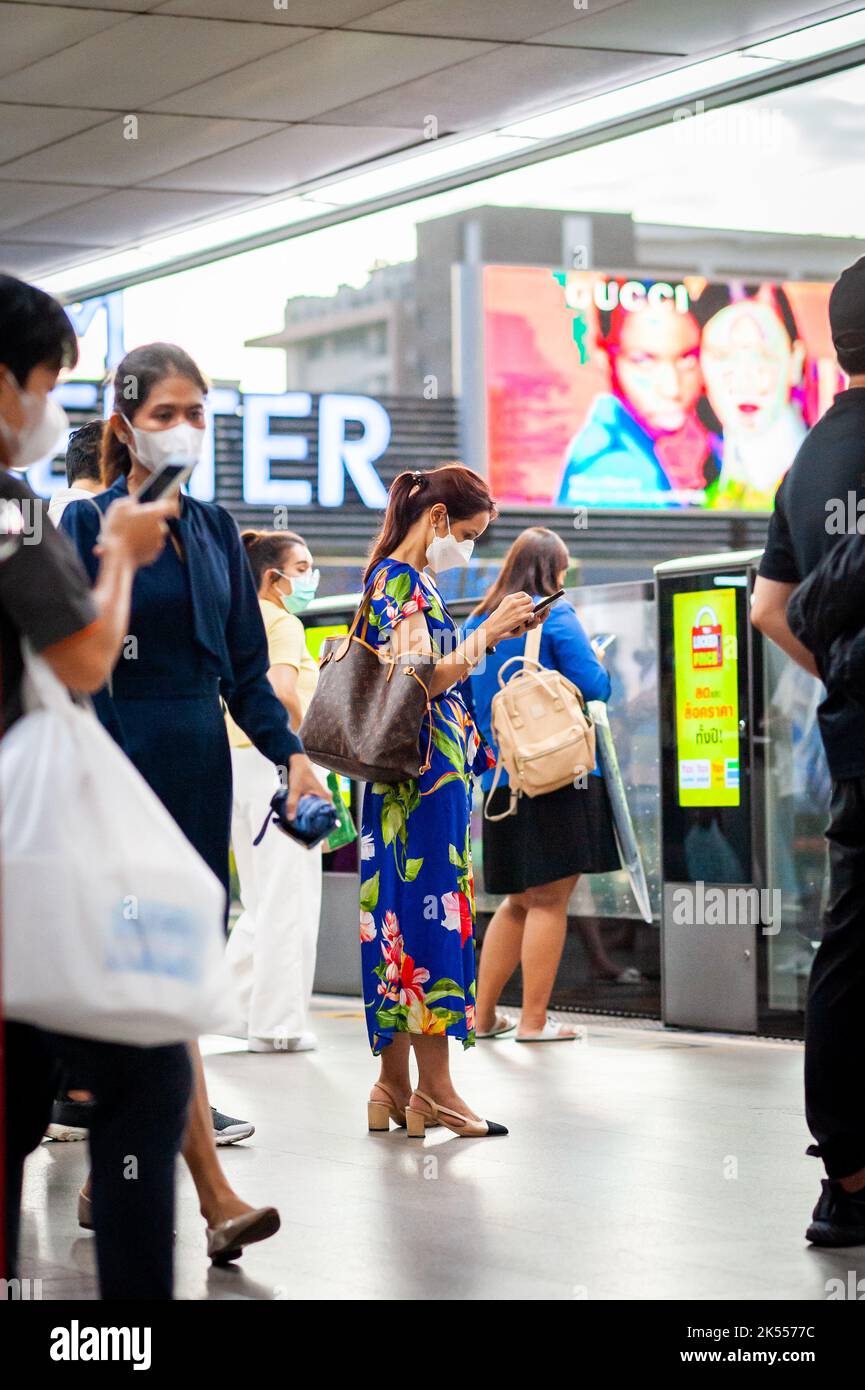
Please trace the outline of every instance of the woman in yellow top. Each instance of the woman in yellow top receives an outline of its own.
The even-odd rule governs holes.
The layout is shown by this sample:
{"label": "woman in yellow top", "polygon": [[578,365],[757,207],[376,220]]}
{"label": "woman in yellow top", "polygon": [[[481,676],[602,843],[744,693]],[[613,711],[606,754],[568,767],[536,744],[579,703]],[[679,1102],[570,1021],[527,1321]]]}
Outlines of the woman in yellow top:
{"label": "woman in yellow top", "polygon": [[[227,954],[235,976],[242,1009],[241,1025],[251,1052],[302,1051],[316,1047],[316,1039],[307,1026],[307,1012],[312,994],[322,889],[321,847],[310,850],[277,833],[266,834],[258,846],[252,847],[277,784],[273,766],[253,746],[236,723],[226,715],[233,774],[232,839],[243,911],[230,933]],[[248,530],[241,535],[252,568],[268,641],[270,681],[296,732],[315,689],[319,667],[307,650],[303,625],[297,615],[314,597],[319,577],[304,539],[293,533]]]}

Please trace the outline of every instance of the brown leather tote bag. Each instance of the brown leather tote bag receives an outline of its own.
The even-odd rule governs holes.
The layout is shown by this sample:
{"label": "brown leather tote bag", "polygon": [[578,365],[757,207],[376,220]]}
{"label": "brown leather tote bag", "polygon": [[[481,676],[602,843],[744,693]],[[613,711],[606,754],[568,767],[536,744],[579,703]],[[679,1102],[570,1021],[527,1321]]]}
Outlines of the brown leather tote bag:
{"label": "brown leather tote bag", "polygon": [[[364,594],[347,636],[327,638],[321,647],[319,681],[299,731],[306,752],[312,761],[355,780],[394,783],[415,779],[431,765],[432,719],[429,688],[435,665],[434,657],[398,658],[368,642],[368,610],[371,587]],[[426,756],[422,759],[420,748],[421,725],[427,720]]]}

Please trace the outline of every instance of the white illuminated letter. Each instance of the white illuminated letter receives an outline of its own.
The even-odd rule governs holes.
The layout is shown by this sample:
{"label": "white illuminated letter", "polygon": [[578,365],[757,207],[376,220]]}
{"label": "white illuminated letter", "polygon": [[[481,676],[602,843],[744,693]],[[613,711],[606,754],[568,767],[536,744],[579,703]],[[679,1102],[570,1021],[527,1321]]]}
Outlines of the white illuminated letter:
{"label": "white illuminated letter", "polygon": [[619,292],[619,303],[624,311],[631,312],[642,306],[646,297],[645,287],[638,281],[627,281],[622,286]]}
{"label": "white illuminated letter", "polygon": [[312,398],[308,392],[291,392],[281,395],[247,395],[244,399],[244,432],[243,499],[246,504],[262,506],[286,505],[307,506],[312,502],[312,484],[306,479],[281,479],[271,477],[270,464],[272,459],[303,461],[308,458],[308,440],[297,434],[270,434],[270,421],[272,417],[303,418],[310,414]]}
{"label": "white illuminated letter", "polygon": [[671,285],[661,282],[656,282],[649,287],[647,294],[647,300],[650,306],[656,307],[665,302],[672,300],[674,296],[674,291]]}
{"label": "white illuminated letter", "polygon": [[[344,472],[348,472],[364,504],[372,508],[384,508],[387,501],[386,490],[372,463],[386,451],[391,435],[390,417],[380,403],[370,397],[328,394],[321,396],[319,408],[319,450],[318,499],[321,506],[341,506],[345,495]],[[363,433],[356,439],[346,439],[346,424],[350,421],[363,425]]]}

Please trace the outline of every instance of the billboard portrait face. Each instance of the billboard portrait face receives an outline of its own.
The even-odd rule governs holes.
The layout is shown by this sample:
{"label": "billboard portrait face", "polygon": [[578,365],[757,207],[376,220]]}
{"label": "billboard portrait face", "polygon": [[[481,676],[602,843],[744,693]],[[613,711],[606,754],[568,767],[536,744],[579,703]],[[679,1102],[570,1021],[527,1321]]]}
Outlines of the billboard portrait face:
{"label": "billboard portrait face", "polygon": [[681,429],[694,410],[704,387],[700,365],[700,329],[691,314],[678,312],[670,303],[620,315],[619,343],[605,345],[610,362],[614,390],[628,405],[635,416],[651,434],[673,433]]}
{"label": "billboard portrait face", "polygon": [[489,265],[483,269],[484,387],[489,481],[498,501],[506,506],[717,508],[727,510],[772,510],[775,491],[805,435],[845,383],[836,362],[828,324],[829,284],[798,282],[748,284],[685,274],[662,280],[595,271],[558,271],[541,267]]}
{"label": "billboard portrait face", "polygon": [[798,339],[792,340],[779,315],[767,304],[752,300],[744,300],[722,309],[705,325],[702,341],[702,365],[708,399],[725,432],[758,435],[772,426],[791,401],[791,391],[801,383],[804,361],[804,346]]}

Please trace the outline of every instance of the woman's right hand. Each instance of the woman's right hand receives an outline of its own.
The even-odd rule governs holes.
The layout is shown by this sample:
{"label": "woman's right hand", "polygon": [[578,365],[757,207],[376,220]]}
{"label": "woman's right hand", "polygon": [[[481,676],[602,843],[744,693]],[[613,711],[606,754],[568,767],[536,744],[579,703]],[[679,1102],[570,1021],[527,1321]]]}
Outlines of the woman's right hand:
{"label": "woman's right hand", "polygon": [[521,591],[506,596],[486,621],[486,626],[493,644],[506,638],[521,636],[540,620],[533,617],[534,599],[528,594]]}
{"label": "woman's right hand", "polygon": [[161,553],[167,533],[166,518],[172,514],[172,501],[159,501],[151,503],[139,503],[131,498],[118,498],[108,509],[105,515],[96,551],[97,555],[113,550],[118,551],[137,568],[151,564]]}

